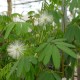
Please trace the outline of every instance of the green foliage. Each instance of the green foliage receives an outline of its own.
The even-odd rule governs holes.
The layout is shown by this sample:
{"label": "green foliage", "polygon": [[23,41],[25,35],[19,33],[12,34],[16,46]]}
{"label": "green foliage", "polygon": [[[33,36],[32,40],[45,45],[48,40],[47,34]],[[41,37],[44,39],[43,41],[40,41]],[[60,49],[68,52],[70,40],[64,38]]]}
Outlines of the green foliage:
{"label": "green foliage", "polygon": [[[74,48],[76,47],[71,44],[69,44],[62,41],[65,39],[57,39],[53,40],[48,40],[48,42],[46,43],[41,44],[37,49],[36,51],[40,52],[39,53],[39,61],[43,61],[43,62],[45,65],[48,64],[51,58],[52,55],[53,62],[56,69],[59,69],[60,67],[60,60],[61,62],[60,58],[60,54],[61,54],[63,53],[59,53],[62,51],[66,53],[72,57],[75,58],[77,58],[77,56],[74,51],[73,51],[69,48]],[[49,43],[49,41],[50,41],[50,42]]]}
{"label": "green foliage", "polygon": [[60,54],[58,48],[54,45],[53,44],[52,53],[53,51],[52,57],[55,68],[57,68],[57,70],[60,66],[60,62],[61,62],[60,58]]}
{"label": "green foliage", "polygon": [[[26,56],[24,57],[23,57],[17,61],[11,69],[10,73],[7,75],[7,80],[9,80],[10,76],[14,73],[15,69],[17,72],[17,77],[21,77],[21,75],[23,75],[24,73],[24,75],[29,72],[31,69],[31,67],[33,67],[32,63],[33,64],[37,64],[37,59],[33,56],[27,56],[29,57]],[[25,77],[26,76],[24,76],[24,77]]]}
{"label": "green foliage", "polygon": [[[25,23],[23,22],[10,22],[12,23],[8,24],[6,28],[7,28],[5,34],[4,38],[7,39],[9,35],[12,31],[13,30],[13,33],[15,31],[17,35],[21,35],[23,32],[23,34],[28,32],[28,28],[31,27],[31,24],[26,22]],[[14,30],[12,29],[14,28]]]}
{"label": "green foliage", "polygon": [[70,26],[69,24],[65,34],[65,38],[70,42],[75,41],[78,43],[80,42],[80,38],[79,33],[80,35],[80,29],[78,25],[76,24],[70,24]]}
{"label": "green foliage", "polygon": [[79,0],[71,0],[73,1],[69,3],[70,5],[70,11],[71,11],[75,8],[80,8],[80,4],[79,6],[80,2]]}
{"label": "green foliage", "polygon": [[60,76],[53,72],[48,71],[44,71],[40,73],[38,79],[36,80],[44,80],[42,79],[51,80],[61,80]]}
{"label": "green foliage", "polygon": [[22,17],[22,15],[18,13],[15,13],[11,14],[12,19],[13,18],[18,16],[21,17]]}
{"label": "green foliage", "polygon": [[14,27],[15,23],[13,22],[9,24],[8,25],[8,26],[6,30],[6,32],[4,38],[6,39],[9,35],[11,31]]}
{"label": "green foliage", "polygon": [[12,64],[13,63],[11,63],[7,64],[4,68],[3,66],[3,69],[0,69],[0,78],[1,80],[5,79],[6,76],[9,72],[11,68]]}
{"label": "green foliage", "polygon": [[[21,14],[15,13],[10,16],[0,15],[0,55],[0,80],[60,80],[63,78],[61,77],[66,77],[67,79],[72,78],[75,66],[76,66],[77,58],[77,52],[80,51],[80,36],[79,37],[80,31],[80,17],[79,12],[78,10],[80,7],[80,0],[75,0],[69,1],[71,0],[65,0],[65,2],[64,7],[68,6],[69,8],[69,13],[70,11],[73,17],[73,19],[68,21],[68,24],[66,28],[65,27],[65,32],[62,31],[62,23],[63,13],[61,9],[62,5],[62,1],[60,0],[48,0],[51,2],[49,2],[46,0],[44,0],[43,3],[41,11],[40,10],[37,14],[33,11],[28,12],[29,18],[29,20],[23,22],[19,21],[14,22],[12,18],[17,17],[21,18],[22,16]],[[7,53],[8,53],[7,50],[8,44],[15,41],[15,40],[19,40],[25,44],[26,48],[25,52],[23,54],[20,58],[16,60],[11,58]],[[47,22],[42,25],[39,24],[35,25],[35,23],[36,19],[38,24],[39,23],[40,15],[45,12],[47,12],[47,14],[52,15],[50,16],[54,19],[49,23]],[[49,19],[48,16],[43,15],[41,20],[44,21],[43,19]],[[76,13],[79,15],[76,18]],[[76,12],[74,11],[77,10],[78,12]],[[28,30],[31,29],[31,31]],[[79,49],[77,49],[78,47]],[[67,18],[68,20],[68,17]],[[16,55],[17,57],[17,54]]]}
{"label": "green foliage", "polygon": [[65,68],[65,72],[67,79],[71,78],[74,72],[73,71],[72,67],[69,66]]}

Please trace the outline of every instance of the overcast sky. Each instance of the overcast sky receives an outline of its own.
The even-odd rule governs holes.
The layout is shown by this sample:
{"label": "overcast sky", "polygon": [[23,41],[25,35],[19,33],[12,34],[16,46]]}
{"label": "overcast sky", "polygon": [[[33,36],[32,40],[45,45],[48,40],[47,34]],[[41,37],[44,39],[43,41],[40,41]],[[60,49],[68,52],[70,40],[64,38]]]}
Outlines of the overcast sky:
{"label": "overcast sky", "polygon": [[[25,14],[29,11],[34,10],[32,11],[36,11],[40,9],[41,9],[41,7],[42,3],[40,2],[33,2],[35,3],[31,3],[23,5],[15,5],[15,8],[13,4],[13,9],[12,13],[15,13],[13,12],[17,13],[21,13]],[[3,12],[7,11],[7,0],[0,0],[0,13]],[[20,3],[30,1],[35,1],[33,0],[12,0],[14,5],[14,3]]]}

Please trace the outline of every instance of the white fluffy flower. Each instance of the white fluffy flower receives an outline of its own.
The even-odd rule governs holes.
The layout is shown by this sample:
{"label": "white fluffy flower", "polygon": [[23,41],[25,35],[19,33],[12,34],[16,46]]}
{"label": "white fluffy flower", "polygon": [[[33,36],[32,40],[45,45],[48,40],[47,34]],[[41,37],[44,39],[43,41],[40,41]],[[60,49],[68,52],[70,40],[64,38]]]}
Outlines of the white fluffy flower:
{"label": "white fluffy flower", "polygon": [[8,55],[15,59],[18,59],[23,53],[25,49],[25,48],[24,44],[19,41],[16,41],[12,43],[8,46],[7,50],[8,54]]}
{"label": "white fluffy flower", "polygon": [[24,22],[21,18],[17,16],[18,17],[14,17],[13,20],[15,22]]}
{"label": "white fluffy flower", "polygon": [[39,21],[39,25],[44,25],[48,23],[51,23],[53,20],[53,16],[48,14],[49,13],[45,12],[44,13],[40,15]]}
{"label": "white fluffy flower", "polygon": [[32,29],[30,28],[28,28],[28,32],[32,32]]}
{"label": "white fluffy flower", "polygon": [[56,25],[55,22],[52,22],[52,26],[55,26]]}
{"label": "white fluffy flower", "polygon": [[36,27],[39,23],[39,20],[37,19],[34,20],[34,24]]}
{"label": "white fluffy flower", "polygon": [[62,77],[62,80],[66,80],[65,76],[63,79]]}

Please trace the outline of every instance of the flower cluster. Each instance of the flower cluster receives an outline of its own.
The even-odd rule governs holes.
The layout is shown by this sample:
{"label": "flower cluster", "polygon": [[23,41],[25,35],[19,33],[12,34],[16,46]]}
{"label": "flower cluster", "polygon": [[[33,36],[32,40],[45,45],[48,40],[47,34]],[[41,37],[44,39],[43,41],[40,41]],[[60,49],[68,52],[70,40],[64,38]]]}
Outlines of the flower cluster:
{"label": "flower cluster", "polygon": [[47,13],[45,12],[40,16],[39,21],[40,26],[41,25],[45,24],[50,23],[53,21],[53,17]]}
{"label": "flower cluster", "polygon": [[17,59],[24,53],[25,47],[23,43],[19,41],[16,41],[12,43],[8,46],[7,50],[8,54],[8,55],[15,59]]}
{"label": "flower cluster", "polygon": [[42,25],[40,26],[45,25],[48,23],[52,23],[53,19],[53,16],[48,14],[49,13],[45,12],[40,15],[39,19],[37,19],[34,21],[34,25]]}

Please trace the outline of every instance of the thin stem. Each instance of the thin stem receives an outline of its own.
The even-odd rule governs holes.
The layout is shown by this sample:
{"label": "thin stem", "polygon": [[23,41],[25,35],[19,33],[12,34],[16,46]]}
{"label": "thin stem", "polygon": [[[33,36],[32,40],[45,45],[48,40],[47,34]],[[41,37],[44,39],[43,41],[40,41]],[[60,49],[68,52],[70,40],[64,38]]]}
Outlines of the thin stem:
{"label": "thin stem", "polygon": [[62,51],[62,77],[64,77],[64,53]]}
{"label": "thin stem", "polygon": [[67,25],[67,8],[65,4],[65,0],[62,0],[62,14],[63,12],[62,17],[62,31],[65,32],[65,29]]}
{"label": "thin stem", "polygon": [[[65,29],[67,25],[67,9],[65,5],[65,0],[62,0],[62,14],[63,12],[62,21],[62,30],[65,34]],[[64,53],[62,51],[62,77],[64,77]]]}

